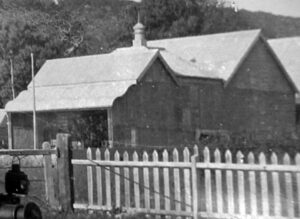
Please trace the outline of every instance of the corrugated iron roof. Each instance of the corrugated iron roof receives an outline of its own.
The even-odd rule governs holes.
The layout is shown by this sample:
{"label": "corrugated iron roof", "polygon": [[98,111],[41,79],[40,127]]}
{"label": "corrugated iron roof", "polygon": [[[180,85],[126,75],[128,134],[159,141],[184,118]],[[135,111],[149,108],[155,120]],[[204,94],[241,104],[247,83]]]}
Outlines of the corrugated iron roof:
{"label": "corrugated iron roof", "polygon": [[[60,110],[100,108],[111,107],[113,102],[117,97],[122,96],[131,85],[136,84],[139,77],[149,66],[158,55],[158,50],[151,50],[144,48],[133,48],[128,48],[118,49],[109,54],[77,57],[49,60],[45,63],[35,77],[36,91],[36,111]],[[32,83],[30,83],[27,90],[21,92],[16,99],[7,103],[5,110],[9,112],[24,112],[33,110],[32,95]]]}
{"label": "corrugated iron roof", "polygon": [[248,30],[246,31],[241,31],[217,34],[206,35],[187,37],[148,41],[147,43],[148,47],[162,49],[191,62],[192,63],[198,65],[200,70],[203,72],[214,72],[215,78],[221,78],[226,81],[230,78],[231,75],[235,72],[236,68],[254,44],[260,35],[260,30]]}
{"label": "corrugated iron roof", "polygon": [[102,82],[108,82],[132,80],[136,80],[151,61],[158,51],[159,50],[150,50],[143,47],[133,47],[129,48],[118,49],[111,53],[98,55],[85,56],[47,60],[46,62],[39,71],[35,78],[35,83],[36,87],[43,86],[51,86],[77,84],[86,84]]}
{"label": "corrugated iron roof", "polygon": [[[112,106],[114,100],[118,97],[123,95],[130,86],[135,84],[137,80],[129,80],[125,81],[120,81],[97,83],[85,84],[78,84],[59,86],[54,86],[36,87],[36,110],[39,111],[64,110],[85,109],[104,108]],[[6,111],[13,112],[28,112],[33,110],[32,93],[32,88],[28,89],[28,90],[21,92],[19,96],[13,101],[8,102],[6,106]]]}
{"label": "corrugated iron roof", "polygon": [[197,65],[182,58],[170,52],[165,50],[161,50],[160,53],[163,58],[168,64],[172,70],[176,75],[186,76],[193,77],[208,78],[219,79],[215,72],[206,69],[202,69]]}
{"label": "corrugated iron roof", "polygon": [[[299,91],[300,89],[300,37],[288,37],[290,38],[269,39],[268,42],[275,53],[278,57],[282,64],[293,81],[298,89]],[[300,103],[300,98],[298,94],[297,99],[297,103]]]}

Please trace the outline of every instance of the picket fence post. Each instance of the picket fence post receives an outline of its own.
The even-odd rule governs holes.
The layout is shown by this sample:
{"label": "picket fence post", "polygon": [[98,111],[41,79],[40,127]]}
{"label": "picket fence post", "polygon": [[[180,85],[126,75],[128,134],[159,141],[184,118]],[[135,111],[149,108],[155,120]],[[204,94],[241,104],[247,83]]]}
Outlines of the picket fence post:
{"label": "picket fence post", "polygon": [[[102,167],[98,166],[96,168],[97,189],[97,204],[100,206],[102,206],[103,201],[102,196],[103,192],[102,191],[102,175],[101,171]],[[101,152],[99,148],[96,151],[96,160],[99,161],[101,160]]]}
{"label": "picket fence post", "polygon": [[[222,183],[222,174],[221,170],[216,170],[215,172],[216,190],[217,212],[219,213],[223,213],[223,200]],[[215,161],[215,163],[221,163],[221,157],[220,150],[218,149],[216,149],[214,153]]]}
{"label": "picket fence post", "polygon": [[[119,167],[115,167],[114,169],[115,173],[115,196],[116,208],[120,208],[121,206],[121,191],[120,174],[120,169]],[[120,161],[120,155],[118,151],[116,151],[114,155],[114,160],[116,161]]]}
{"label": "picket fence post", "polygon": [[[208,213],[212,213],[212,194],[211,177],[211,171],[210,169],[206,169],[204,170],[205,186],[205,196],[206,210]],[[210,152],[208,148],[209,147],[205,147],[203,151],[204,158],[204,162],[206,163],[210,163]]]}
{"label": "picket fence post", "polygon": [[[269,192],[268,188],[267,173],[265,171],[261,171],[260,173],[261,183],[261,188],[262,206],[262,210],[263,216],[268,216],[269,214],[269,205],[268,196]],[[266,158],[264,154],[264,153],[261,152],[259,155],[259,164],[264,165],[266,164]]]}
{"label": "picket fence post", "polygon": [[198,156],[198,154],[194,154],[191,158],[191,168],[192,180],[193,198],[193,218],[196,219],[198,218],[198,197],[197,180],[197,171],[196,160]]}
{"label": "picket fence post", "polygon": [[[160,210],[160,191],[159,174],[159,168],[155,167],[154,169],[153,167],[153,178],[154,192],[155,192],[154,196],[154,200],[155,210]],[[154,150],[153,155],[153,162],[157,162],[159,161],[158,156],[158,154],[156,150]],[[160,218],[160,216],[158,215],[156,215],[156,218]]]}
{"label": "picket fence post", "polygon": [[[226,175],[227,191],[227,195],[228,207],[227,212],[230,214],[234,214],[234,198],[233,194],[234,190],[233,185],[233,175],[232,170],[226,170]],[[230,151],[230,150],[227,149],[225,153],[225,159],[226,163],[231,164],[232,164],[232,155]]]}
{"label": "picket fence post", "polygon": [[[249,171],[249,177],[250,197],[251,215],[256,216],[257,214],[257,210],[256,193],[256,180],[255,171]],[[255,158],[253,153],[251,152],[250,151],[247,158],[248,164],[254,164],[255,162]]]}
{"label": "picket fence post", "polygon": [[[148,167],[144,167],[143,169],[144,183],[144,204],[145,208],[149,209],[150,207],[150,192],[149,187],[150,189],[149,174],[149,169]],[[143,162],[148,162],[149,158],[147,153],[145,152],[143,152]]]}
{"label": "picket fence post", "polygon": [[[111,204],[111,177],[110,170],[111,172],[111,167],[107,167],[109,166],[105,167],[105,183],[106,187],[105,185],[106,191],[106,206],[109,210],[110,209],[112,205]],[[106,149],[104,155],[105,157],[105,161],[109,161],[110,159],[110,153],[108,149]]]}
{"label": "picket fence post", "polygon": [[[125,192],[124,190],[125,196],[125,207],[129,208],[131,204],[130,199],[130,188],[129,173],[129,169],[128,167],[124,167],[124,188]],[[125,151],[123,155],[124,162],[129,161],[129,156],[127,151]]]}
{"label": "picket fence post", "polygon": [[[92,166],[87,166],[87,177],[88,193],[88,205],[91,206],[94,204],[93,201],[93,175]],[[87,158],[88,160],[92,160],[92,153],[91,148],[88,148],[87,151]]]}
{"label": "picket fence post", "polygon": [[[273,173],[272,171],[272,176],[273,190],[274,208],[274,214],[276,217],[281,216],[281,208],[280,191],[280,185],[279,176],[278,172],[274,171]],[[277,165],[278,164],[278,160],[277,156],[273,151],[271,157],[271,162],[273,165]]]}
{"label": "picket fence post", "polygon": [[[180,175],[180,169],[178,168],[174,168],[173,172],[174,176],[174,191],[175,195],[174,196],[176,201],[175,206],[175,210],[177,211],[181,211],[181,192]],[[173,151],[173,162],[179,162],[179,157],[178,150],[175,148]]]}
{"label": "picket fence post", "polygon": [[[292,180],[292,176],[290,172],[286,172],[284,173],[285,177],[285,185],[287,200],[287,211],[289,218],[294,218],[295,214],[294,213],[294,204],[293,197]],[[284,166],[285,165],[290,165],[290,158],[288,154],[286,153],[285,152],[283,159]]]}
{"label": "picket fence post", "polygon": [[[245,198],[245,187],[244,172],[240,170],[238,172],[237,170],[238,179],[237,177],[238,183],[238,193],[239,209],[239,213],[242,215],[246,215]],[[237,164],[243,164],[244,162],[244,156],[241,151],[238,151],[236,155]]]}

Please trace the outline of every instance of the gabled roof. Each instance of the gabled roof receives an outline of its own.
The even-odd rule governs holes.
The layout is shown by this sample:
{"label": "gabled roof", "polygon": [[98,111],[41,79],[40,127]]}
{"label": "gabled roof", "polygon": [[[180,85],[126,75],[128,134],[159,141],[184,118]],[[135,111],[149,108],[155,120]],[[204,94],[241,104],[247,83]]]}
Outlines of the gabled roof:
{"label": "gabled roof", "polygon": [[[139,77],[148,67],[158,55],[158,50],[150,50],[141,48],[120,49],[108,54],[96,55],[57,59],[49,60],[44,64],[35,77],[36,111],[62,110],[102,108],[111,107],[115,98],[123,95],[130,86],[136,84]],[[12,112],[20,112],[32,111],[33,107],[32,100],[32,81],[26,90],[20,93],[16,99],[7,103],[5,110]]]}
{"label": "gabled roof", "polygon": [[[157,58],[161,59],[173,79],[177,84],[176,74],[188,74],[206,77],[206,75],[199,73],[198,67],[186,61],[165,52],[161,52],[156,49],[149,49],[145,47],[131,47],[127,48],[118,49],[108,54],[97,55],[47,60],[35,77],[36,110],[40,111],[82,109],[105,108],[112,106],[114,100],[125,93],[129,87],[135,84],[140,80],[151,65]],[[33,107],[32,100],[32,81],[26,90],[20,93],[16,99],[7,103],[5,110],[11,112],[23,112],[32,111]]]}
{"label": "gabled roof", "polygon": [[158,40],[150,41],[147,42],[148,47],[151,48],[161,49],[180,57],[198,66],[200,70],[199,72],[206,72],[211,77],[220,78],[227,81],[237,68],[251,49],[254,44],[260,37],[260,30],[248,30],[246,31],[239,31],[226,33],[205,35]]}
{"label": "gabled roof", "polygon": [[[281,62],[283,66],[286,70],[289,75],[297,88],[300,90],[300,37],[288,37],[290,38],[269,39],[268,42]],[[298,97],[296,102],[300,103],[300,98]]]}

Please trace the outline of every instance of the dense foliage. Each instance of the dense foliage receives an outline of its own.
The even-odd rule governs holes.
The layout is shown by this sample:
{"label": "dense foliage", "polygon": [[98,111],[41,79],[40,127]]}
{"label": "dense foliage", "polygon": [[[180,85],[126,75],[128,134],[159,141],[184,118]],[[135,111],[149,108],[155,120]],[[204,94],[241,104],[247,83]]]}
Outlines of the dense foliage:
{"label": "dense foliage", "polygon": [[269,25],[270,20],[274,21],[275,16],[262,13],[258,16],[245,11],[236,12],[231,8],[226,8],[211,0],[150,0],[144,1],[140,4],[123,0],[0,0],[0,107],[4,107],[7,101],[12,99],[10,64],[13,60],[14,74],[14,87],[16,95],[26,87],[31,79],[30,53],[33,52],[35,57],[35,73],[39,69],[46,59],[91,54],[109,52],[118,47],[131,45],[132,36],[132,26],[136,23],[137,9],[140,10],[141,18],[146,27],[146,35],[148,39],[164,38],[222,32],[263,27],[267,37],[284,36],[280,33],[294,34],[299,32],[299,20],[279,17],[276,21],[276,25],[281,27],[277,30],[272,29],[275,25]]}

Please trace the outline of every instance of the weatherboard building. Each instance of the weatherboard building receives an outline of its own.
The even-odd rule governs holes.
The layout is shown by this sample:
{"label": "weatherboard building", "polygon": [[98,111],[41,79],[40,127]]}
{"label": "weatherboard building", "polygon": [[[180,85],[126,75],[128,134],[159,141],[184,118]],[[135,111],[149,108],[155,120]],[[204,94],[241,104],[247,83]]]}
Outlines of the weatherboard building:
{"label": "weatherboard building", "polygon": [[[222,136],[228,139],[235,135],[249,137],[257,140],[291,138],[295,132],[295,95],[297,89],[267,43],[261,35],[260,30],[253,30],[150,41],[146,41],[143,24],[137,23],[134,28],[135,33],[132,47],[118,49],[107,54],[47,60],[35,77],[37,120],[39,146],[44,141],[51,141],[59,131],[71,133],[72,137],[88,146],[100,146],[102,141],[108,141],[118,145],[145,146],[171,146],[192,144],[211,136]],[[21,92],[17,98],[6,105],[5,109],[8,113],[11,124],[10,131],[14,149],[33,146],[32,107],[32,82],[25,91]]]}

